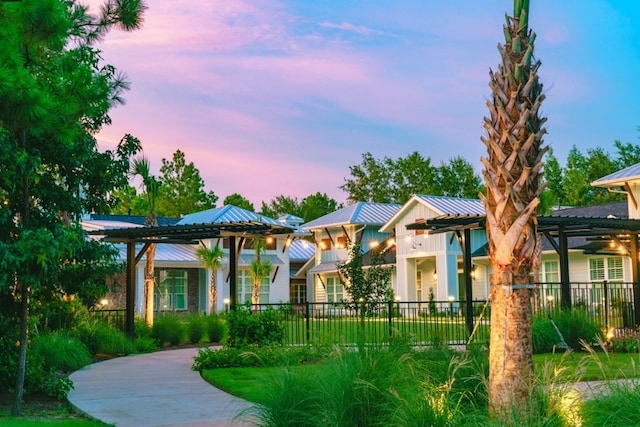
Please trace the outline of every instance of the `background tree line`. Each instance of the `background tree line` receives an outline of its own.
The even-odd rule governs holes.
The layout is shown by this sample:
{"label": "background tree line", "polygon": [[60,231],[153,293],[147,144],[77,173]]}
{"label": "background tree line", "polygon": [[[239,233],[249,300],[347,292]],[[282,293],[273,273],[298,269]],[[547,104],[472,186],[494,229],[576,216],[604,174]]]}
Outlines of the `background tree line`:
{"label": "background tree line", "polygon": [[[415,152],[395,159],[386,156],[378,159],[368,152],[363,154],[361,163],[349,167],[350,175],[340,187],[345,193],[348,204],[363,201],[404,204],[414,194],[471,198],[477,198],[484,189],[481,179],[470,162],[459,156],[437,165],[432,164],[432,159]],[[550,148],[545,158],[544,177],[547,187],[541,196],[540,212],[546,212],[556,206],[585,206],[624,200],[624,195],[610,192],[605,189],[592,187],[590,183],[609,174],[640,162],[640,145],[615,141],[613,155],[600,147],[581,152],[575,145],[571,148],[563,167]],[[174,217],[215,207],[219,197],[212,191],[204,191],[205,184],[194,164],[186,161],[185,154],[178,149],[171,160],[163,159],[158,179],[160,183],[156,204],[156,211],[159,216]],[[298,216],[307,222],[339,209],[343,206],[325,193],[317,192],[301,199],[283,194],[275,196],[268,202],[262,201],[259,213],[274,218],[287,214]],[[130,185],[113,193],[121,201],[111,212],[121,214],[145,215],[149,211],[148,200],[145,193]],[[223,200],[222,205],[233,205],[255,212],[255,206],[240,193],[233,193]]]}

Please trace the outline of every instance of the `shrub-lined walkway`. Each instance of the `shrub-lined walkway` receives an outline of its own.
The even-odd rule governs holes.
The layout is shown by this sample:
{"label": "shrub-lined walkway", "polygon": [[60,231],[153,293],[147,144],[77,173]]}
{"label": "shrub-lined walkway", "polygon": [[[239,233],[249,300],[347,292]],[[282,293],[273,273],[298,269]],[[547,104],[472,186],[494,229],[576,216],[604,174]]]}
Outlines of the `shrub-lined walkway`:
{"label": "shrub-lined walkway", "polygon": [[211,386],[202,379],[199,373],[192,370],[193,358],[197,353],[197,347],[177,350],[162,351],[150,354],[121,357],[93,364],[72,374],[74,389],[68,395],[69,402],[79,411],[98,420],[121,427],[169,426],[173,425],[190,426],[247,426],[252,425],[245,420],[233,418],[249,404]]}

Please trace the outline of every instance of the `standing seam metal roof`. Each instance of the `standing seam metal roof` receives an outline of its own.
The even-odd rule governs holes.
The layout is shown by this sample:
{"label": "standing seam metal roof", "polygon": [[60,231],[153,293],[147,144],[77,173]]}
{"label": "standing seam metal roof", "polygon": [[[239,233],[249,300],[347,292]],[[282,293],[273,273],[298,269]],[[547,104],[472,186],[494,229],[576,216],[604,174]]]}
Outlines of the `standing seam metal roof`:
{"label": "standing seam metal roof", "polygon": [[369,225],[381,225],[387,222],[402,206],[398,204],[367,202],[358,202],[321,217],[302,225],[301,228],[308,230],[329,227],[352,224]]}
{"label": "standing seam metal roof", "polygon": [[485,215],[485,210],[482,201],[478,199],[470,199],[444,196],[416,195],[416,197],[436,209],[440,211],[442,215]]}
{"label": "standing seam metal roof", "polygon": [[620,183],[623,181],[636,180],[640,180],[640,163],[630,166],[601,178],[591,183],[592,186],[607,186],[607,184],[613,184]]}
{"label": "standing seam metal roof", "polygon": [[260,222],[265,224],[278,225],[284,225],[273,218],[265,216],[231,205],[227,205],[220,208],[214,208],[207,210],[186,215],[176,224],[179,225],[208,224],[213,224],[237,222]]}

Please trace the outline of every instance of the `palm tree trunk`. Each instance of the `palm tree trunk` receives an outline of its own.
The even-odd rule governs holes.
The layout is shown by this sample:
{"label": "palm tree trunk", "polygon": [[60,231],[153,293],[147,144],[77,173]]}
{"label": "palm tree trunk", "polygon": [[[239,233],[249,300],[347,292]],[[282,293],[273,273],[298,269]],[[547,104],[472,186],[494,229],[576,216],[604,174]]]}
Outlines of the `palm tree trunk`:
{"label": "palm tree trunk", "polygon": [[217,311],[217,287],[216,280],[214,276],[216,273],[215,271],[211,271],[210,286],[210,296],[209,294],[210,299],[209,304],[210,309],[210,313],[215,314]]}
{"label": "palm tree trunk", "polygon": [[529,410],[534,381],[532,355],[531,316],[532,279],[529,274],[537,268],[540,248],[538,236],[536,215],[540,194],[544,187],[540,183],[542,172],[542,158],[548,147],[542,147],[542,137],[546,131],[543,125],[546,119],[539,117],[539,109],[544,97],[537,73],[541,62],[532,60],[535,35],[528,27],[529,0],[514,0],[514,17],[508,17],[504,28],[505,44],[498,47],[503,61],[496,73],[491,72],[492,99],[487,102],[490,114],[484,121],[485,137],[481,138],[487,149],[488,156],[481,159],[487,192],[486,196],[481,195],[486,211],[486,225],[491,265],[491,332],[490,337],[489,410],[499,418]]}
{"label": "palm tree trunk", "polygon": [[145,322],[149,327],[153,327],[154,317],[154,299],[155,283],[154,264],[156,244],[151,244],[146,251],[146,257],[144,281],[144,290],[145,312]]}

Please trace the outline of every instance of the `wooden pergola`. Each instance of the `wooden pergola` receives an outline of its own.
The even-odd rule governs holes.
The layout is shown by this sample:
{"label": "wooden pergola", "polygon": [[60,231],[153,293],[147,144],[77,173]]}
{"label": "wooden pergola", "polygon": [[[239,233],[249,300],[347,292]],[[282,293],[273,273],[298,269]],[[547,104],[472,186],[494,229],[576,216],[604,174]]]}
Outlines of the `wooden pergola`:
{"label": "wooden pergola", "polygon": [[[571,291],[569,277],[569,253],[568,238],[573,237],[583,237],[594,240],[595,246],[600,245],[604,248],[607,242],[613,241],[624,246],[631,259],[635,319],[635,325],[640,327],[640,267],[639,250],[640,220],[628,219],[552,215],[537,217],[537,231],[547,239],[559,256],[559,263],[561,290],[561,303],[564,308],[571,308]],[[406,227],[410,230],[422,229],[434,234],[452,232],[457,237],[462,250],[463,262],[463,274],[465,278],[467,299],[465,308],[467,328],[473,328],[472,310],[473,306],[471,280],[472,267],[471,252],[471,230],[486,229],[486,217],[482,215],[446,215],[427,219],[422,219]]]}
{"label": "wooden pergola", "polygon": [[[289,225],[268,223],[257,221],[237,221],[218,223],[178,225],[147,227],[132,227],[112,229],[96,230],[87,233],[91,235],[104,236],[104,240],[113,243],[123,243],[127,245],[126,255],[126,285],[125,332],[132,336],[134,332],[135,308],[135,300],[136,266],[148,248],[152,244],[197,244],[204,239],[229,238],[229,255],[230,309],[235,311],[236,305],[238,258],[245,239],[264,238],[268,236],[293,234],[295,229]],[[136,253],[136,244],[142,244],[140,251]]]}

